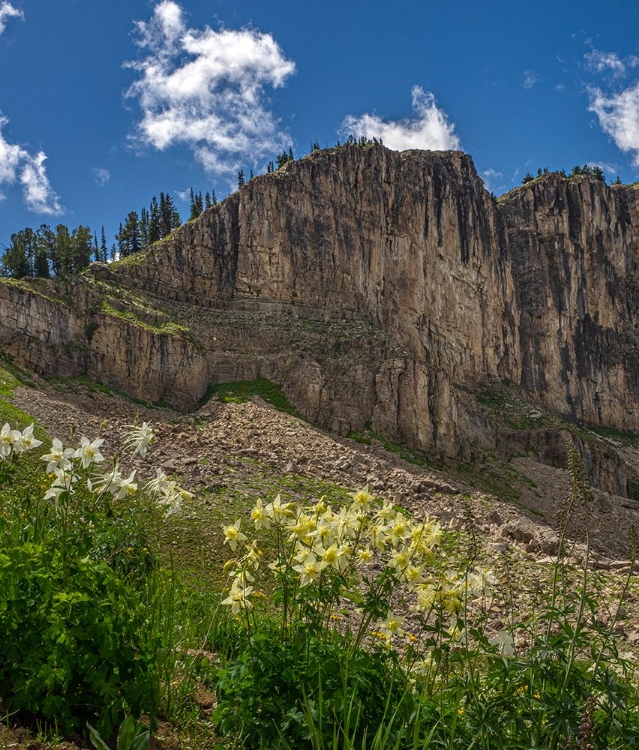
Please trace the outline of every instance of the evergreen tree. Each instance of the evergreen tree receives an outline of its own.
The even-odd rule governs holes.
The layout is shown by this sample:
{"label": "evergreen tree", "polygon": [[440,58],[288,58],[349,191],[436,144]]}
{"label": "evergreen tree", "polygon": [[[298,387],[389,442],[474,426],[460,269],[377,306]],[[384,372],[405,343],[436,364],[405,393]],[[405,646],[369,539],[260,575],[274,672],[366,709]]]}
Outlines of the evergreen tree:
{"label": "evergreen tree", "polygon": [[161,223],[160,210],[156,196],[153,196],[150,206],[150,209],[148,221],[148,244],[150,245],[159,240],[163,236],[161,233]]}
{"label": "evergreen tree", "polygon": [[100,262],[101,259],[99,246],[98,244],[97,233],[94,232],[93,242],[93,246],[94,258],[95,262]]}
{"label": "evergreen tree", "polygon": [[605,182],[605,175],[603,169],[599,166],[597,165],[592,168],[592,176],[596,179],[600,181]]}
{"label": "evergreen tree", "polygon": [[92,233],[90,227],[79,225],[71,234],[71,274],[78,273],[85,268],[89,266],[93,249],[92,244]]}
{"label": "evergreen tree", "polygon": [[159,213],[160,227],[160,238],[166,237],[175,229],[181,226],[181,219],[173,200],[169,194],[160,193]]}
{"label": "evergreen tree", "polygon": [[106,263],[108,259],[108,251],[104,226],[102,226],[101,231],[100,254],[100,258],[101,262]]}
{"label": "evergreen tree", "polygon": [[[194,193],[191,187],[190,194],[190,220],[196,219],[199,215],[200,216],[204,209],[204,204],[201,192],[196,194]],[[207,196],[208,199],[208,193]]]}
{"label": "evergreen tree", "polygon": [[238,171],[238,190],[242,188],[244,186],[245,182],[245,177],[244,172],[242,169]]}
{"label": "evergreen tree", "polygon": [[267,174],[273,173],[275,170],[274,163],[272,160],[268,162],[267,167]]}
{"label": "evergreen tree", "polygon": [[119,232],[116,236],[116,240],[118,244],[119,257],[123,258],[138,252],[141,250],[142,244],[140,229],[139,218],[137,212],[133,211],[127,215],[124,225],[120,224]]}
{"label": "evergreen tree", "polygon": [[529,172],[528,171],[522,180],[522,184],[525,184],[533,180],[534,179],[531,173]]}
{"label": "evergreen tree", "polygon": [[141,249],[143,250],[147,248],[149,244],[149,213],[145,207],[141,209],[139,226],[140,232]]}
{"label": "evergreen tree", "polygon": [[35,268],[35,276],[42,278],[49,278],[51,275],[50,261],[52,256],[52,250],[55,245],[55,235],[48,225],[42,224],[36,233]]}
{"label": "evergreen tree", "polygon": [[53,265],[56,276],[67,277],[71,275],[73,270],[73,256],[71,238],[68,227],[65,225],[61,224],[56,226],[55,233],[55,241],[53,257]]}
{"label": "evergreen tree", "polygon": [[211,197],[207,190],[205,197],[205,205],[206,209],[210,209],[212,205],[211,201]]}
{"label": "evergreen tree", "polygon": [[35,236],[32,230],[28,228],[11,235],[9,245],[5,250],[1,263],[3,276],[17,279],[29,276],[33,276],[35,247]]}
{"label": "evergreen tree", "polygon": [[218,203],[214,189],[212,189],[211,192],[211,205],[213,206],[217,205],[217,201]]}

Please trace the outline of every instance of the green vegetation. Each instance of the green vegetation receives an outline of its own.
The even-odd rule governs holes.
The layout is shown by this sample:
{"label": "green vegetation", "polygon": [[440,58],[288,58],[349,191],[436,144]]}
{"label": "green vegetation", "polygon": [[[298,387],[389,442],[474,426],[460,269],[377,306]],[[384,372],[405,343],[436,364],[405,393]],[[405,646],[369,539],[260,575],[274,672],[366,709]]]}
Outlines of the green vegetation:
{"label": "green vegetation", "polygon": [[[600,624],[599,584],[590,571],[588,551],[576,586],[573,565],[561,553],[542,597],[531,613],[516,612],[494,639],[489,622],[492,602],[507,596],[508,586],[479,564],[474,540],[444,534],[435,521],[415,519],[394,505],[377,501],[367,490],[350,493],[333,485],[293,475],[282,478],[255,461],[254,486],[234,484],[230,465],[220,475],[220,485],[193,499],[161,472],[147,485],[100,456],[100,441],[39,447],[28,427],[21,432],[4,427],[0,440],[0,697],[12,720],[64,735],[90,732],[95,747],[111,746],[120,725],[117,747],[143,749],[161,717],[173,725],[189,747],[349,749],[481,748],[485,750],[633,747],[639,740],[639,698],[633,666],[616,652],[616,615],[604,626]],[[238,383],[219,391],[231,399],[281,393],[270,381],[257,381],[238,391]],[[135,427],[120,454],[132,449],[144,456],[153,438],[147,426]],[[212,723],[201,719],[196,698],[203,690],[216,697]],[[564,518],[576,503],[587,503],[583,481],[573,464],[575,492]],[[0,368],[3,393],[10,393],[20,379]],[[623,602],[631,584],[628,577],[619,595]]]}
{"label": "green vegetation", "polygon": [[203,405],[214,396],[223,403],[242,403],[248,401],[254,396],[259,396],[266,402],[283,412],[299,417],[298,413],[285,397],[281,386],[265,378],[262,377],[252,381],[237,381],[226,383],[222,383],[210,386],[201,400],[199,405]]}
{"label": "green vegetation", "polygon": [[373,431],[369,423],[367,423],[362,431],[350,431],[348,437],[362,444],[371,445],[379,445],[389,452],[394,453],[407,462],[423,467],[433,469],[437,468],[437,464],[424,452],[410,448],[402,444],[394,442]]}

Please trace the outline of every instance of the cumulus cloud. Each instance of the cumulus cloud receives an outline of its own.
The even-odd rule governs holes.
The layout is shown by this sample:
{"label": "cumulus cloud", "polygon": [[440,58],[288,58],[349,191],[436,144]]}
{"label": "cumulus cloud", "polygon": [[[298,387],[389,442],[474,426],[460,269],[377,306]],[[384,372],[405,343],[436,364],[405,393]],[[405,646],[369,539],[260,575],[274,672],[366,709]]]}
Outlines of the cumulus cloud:
{"label": "cumulus cloud", "polygon": [[21,146],[9,143],[2,134],[2,128],[7,124],[8,120],[0,115],[0,185],[11,185],[17,181],[21,184],[26,205],[29,210],[42,214],[56,215],[64,212],[57,195],[53,190],[47,177],[44,163],[47,157],[44,152],[40,151],[33,155]]}
{"label": "cumulus cloud", "polygon": [[523,80],[522,84],[525,89],[530,89],[537,83],[541,80],[539,75],[536,71],[532,70],[525,70],[523,74]]}
{"label": "cumulus cloud", "polygon": [[458,137],[454,132],[454,125],[448,121],[446,113],[438,108],[433,93],[425,92],[419,85],[412,88],[412,101],[413,117],[398,121],[385,121],[375,114],[365,114],[359,117],[348,115],[344,120],[340,130],[341,135],[381,139],[385,146],[398,151],[411,149],[440,150],[459,149],[461,145]]}
{"label": "cumulus cloud", "polygon": [[92,171],[96,184],[101,187],[106,185],[110,181],[111,175],[109,170],[105,168],[94,167]]}
{"label": "cumulus cloud", "polygon": [[621,151],[632,153],[634,166],[639,166],[639,80],[626,89],[607,95],[599,88],[595,87],[589,88],[589,110],[595,113],[603,130],[610,136]]}
{"label": "cumulus cloud", "polygon": [[0,34],[2,34],[6,27],[6,19],[13,17],[20,18],[24,18],[23,12],[12,6],[7,0],[3,0],[0,4]]}
{"label": "cumulus cloud", "polygon": [[286,58],[273,37],[253,29],[215,31],[207,26],[200,30],[187,27],[181,6],[173,0],[163,0],[155,6],[151,20],[138,22],[136,44],[146,55],[143,59],[125,64],[138,73],[138,77],[128,89],[125,96],[138,101],[143,114],[136,128],[137,141],[162,151],[177,144],[185,144],[192,148],[195,157],[210,173],[231,173],[238,162],[249,157],[254,163],[290,145],[290,136],[281,130],[279,122],[268,108],[265,91],[266,87],[280,88],[295,70],[295,64]]}

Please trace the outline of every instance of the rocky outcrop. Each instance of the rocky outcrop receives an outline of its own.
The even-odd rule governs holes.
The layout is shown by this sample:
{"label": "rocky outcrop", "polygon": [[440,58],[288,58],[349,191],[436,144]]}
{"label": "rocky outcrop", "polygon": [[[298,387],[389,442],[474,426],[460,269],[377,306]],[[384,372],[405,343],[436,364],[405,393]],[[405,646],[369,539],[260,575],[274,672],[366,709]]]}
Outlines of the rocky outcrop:
{"label": "rocky outcrop", "polygon": [[239,191],[140,256],[109,267],[96,267],[66,293],[68,306],[19,286],[0,285],[2,308],[0,342],[21,361],[44,372],[85,372],[146,400],[164,399],[182,408],[193,407],[211,382],[267,376],[282,383],[291,402],[310,419],[343,433],[369,423],[374,431],[411,446],[453,457],[470,458],[473,444],[488,447],[500,441],[477,410],[473,393],[484,383],[507,379],[519,385],[529,399],[562,418],[639,431],[639,193],[631,186],[607,186],[590,178],[551,175],[532,181],[495,202],[478,178],[470,157],[459,152],[392,152],[381,146],[348,146],[312,154],[273,173],[253,179]]}

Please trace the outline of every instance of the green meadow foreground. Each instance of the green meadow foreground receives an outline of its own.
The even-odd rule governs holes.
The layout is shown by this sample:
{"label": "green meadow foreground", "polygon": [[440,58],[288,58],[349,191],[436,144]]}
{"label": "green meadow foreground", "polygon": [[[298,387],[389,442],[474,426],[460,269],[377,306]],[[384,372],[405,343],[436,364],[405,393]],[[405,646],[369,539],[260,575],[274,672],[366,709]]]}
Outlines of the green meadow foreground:
{"label": "green meadow foreground", "polygon": [[[133,416],[125,432],[48,434],[10,400],[18,380],[2,368],[0,384],[0,694],[8,747],[17,725],[44,743],[69,738],[84,746],[142,748],[151,740],[164,747],[311,748],[630,748],[639,744],[639,694],[635,656],[625,636],[636,606],[637,588],[632,555],[624,575],[598,571],[587,528],[589,498],[576,459],[572,466],[572,495],[563,502],[555,557],[538,563],[514,548],[489,555],[473,527],[474,500],[468,494],[466,523],[444,525],[417,508],[411,513],[365,486],[347,488],[295,474],[273,477],[249,453],[241,459],[259,478],[251,492],[228,479],[199,492],[185,489],[169,458],[155,468],[153,425]],[[582,544],[576,549],[564,531],[577,513],[587,519]],[[191,439],[176,426],[175,447]],[[193,461],[206,468],[208,457],[198,452]],[[214,524],[198,523],[206,511]]]}

